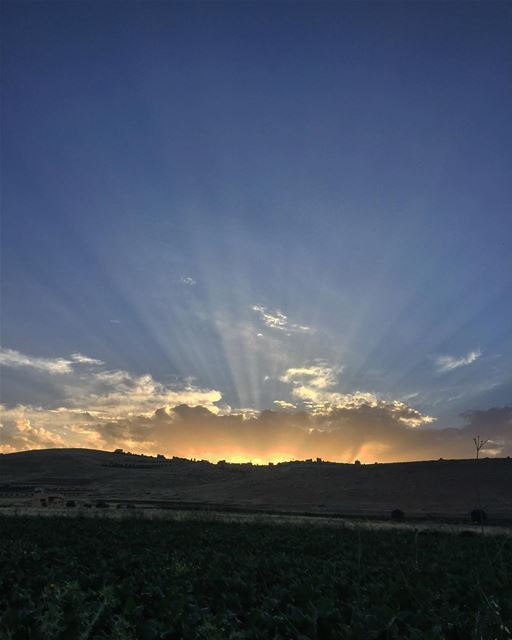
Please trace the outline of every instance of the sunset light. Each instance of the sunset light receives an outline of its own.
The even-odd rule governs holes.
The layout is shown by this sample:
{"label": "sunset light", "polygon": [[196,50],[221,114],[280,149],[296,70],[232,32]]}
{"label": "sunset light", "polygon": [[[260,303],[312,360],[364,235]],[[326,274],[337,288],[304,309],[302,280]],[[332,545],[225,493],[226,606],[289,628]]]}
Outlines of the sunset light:
{"label": "sunset light", "polygon": [[504,0],[1,0],[0,219],[0,640],[512,640],[512,1]]}
{"label": "sunset light", "polygon": [[[271,453],[349,461],[368,448],[379,461],[469,456],[473,431],[484,432],[498,456],[511,454],[512,345],[511,318],[510,186],[506,140],[510,137],[509,38],[502,15],[507,6],[451,3],[449,8],[422,3],[298,3],[289,11],[278,3],[237,5],[137,2],[5,4],[4,48],[2,247],[2,418],[0,452],[52,447],[133,448],[140,452],[227,458],[233,450],[243,460],[271,460]],[[181,405],[204,408],[219,416],[249,416],[262,432],[217,431],[227,421],[211,421],[188,440],[169,418],[164,429],[159,416]],[[306,413],[309,427],[325,433],[312,437],[302,432]]]}

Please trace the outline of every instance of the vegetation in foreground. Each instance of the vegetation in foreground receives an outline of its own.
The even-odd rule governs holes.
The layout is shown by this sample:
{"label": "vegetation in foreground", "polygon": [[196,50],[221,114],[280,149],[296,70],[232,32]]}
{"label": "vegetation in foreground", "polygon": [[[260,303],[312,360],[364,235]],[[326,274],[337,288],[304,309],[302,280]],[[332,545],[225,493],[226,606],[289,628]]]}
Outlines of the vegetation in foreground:
{"label": "vegetation in foreground", "polygon": [[512,639],[512,538],[390,531],[344,530],[318,527],[200,521],[162,521],[62,518],[4,517],[0,519],[0,638],[13,640],[158,639],[262,639],[375,639],[400,638],[423,639]]}

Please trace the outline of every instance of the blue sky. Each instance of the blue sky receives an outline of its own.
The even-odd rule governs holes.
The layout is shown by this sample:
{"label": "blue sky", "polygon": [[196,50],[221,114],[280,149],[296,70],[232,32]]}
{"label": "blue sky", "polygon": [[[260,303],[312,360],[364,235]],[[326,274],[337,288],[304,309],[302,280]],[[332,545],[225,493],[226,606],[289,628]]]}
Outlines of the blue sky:
{"label": "blue sky", "polygon": [[[512,123],[512,6],[506,2],[459,3],[399,2],[307,3],[3,2],[2,191],[2,400],[7,410],[87,407],[76,399],[93,377],[116,372],[178,391],[203,393],[224,410],[276,408],[275,401],[310,410],[315,402],[344,403],[343,398],[371,397],[373,402],[401,402],[435,421],[421,427],[431,429],[462,425],[461,412],[507,406],[512,402]],[[59,359],[70,362],[67,372],[51,368]],[[80,362],[70,354],[82,354],[103,364]],[[144,410],[162,405],[161,393]]]}

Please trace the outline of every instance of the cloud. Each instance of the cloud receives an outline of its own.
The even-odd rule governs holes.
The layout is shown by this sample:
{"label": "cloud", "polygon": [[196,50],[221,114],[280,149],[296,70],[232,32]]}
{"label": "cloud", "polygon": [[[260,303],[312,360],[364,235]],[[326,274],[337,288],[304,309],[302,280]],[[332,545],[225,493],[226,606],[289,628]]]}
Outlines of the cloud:
{"label": "cloud", "polygon": [[[219,411],[216,405],[223,396],[218,390],[197,388],[189,378],[172,384],[166,384],[156,381],[150,374],[136,375],[124,370],[97,369],[104,364],[102,361],[77,353],[72,354],[71,360],[61,358],[47,359],[28,356],[12,350],[3,350],[0,354],[0,362],[7,366],[23,367],[27,369],[27,386],[32,382],[28,374],[34,369],[53,376],[57,373],[66,375],[63,382],[59,385],[59,407],[73,410],[78,409],[100,415],[105,418],[151,413],[158,407],[186,403],[201,404],[213,412]],[[45,408],[55,409],[50,399]],[[75,365],[79,370],[75,371]]]}
{"label": "cloud", "polygon": [[0,451],[7,452],[20,449],[71,446],[102,448],[122,447],[133,451],[195,457],[271,460],[320,456],[335,460],[351,460],[355,456],[396,459],[422,456],[409,441],[413,428],[432,420],[403,402],[381,400],[369,393],[341,394],[333,390],[342,367],[333,367],[322,361],[316,361],[309,365],[286,369],[280,380],[292,386],[291,394],[297,401],[278,400],[274,403],[281,411],[234,410],[219,405],[223,397],[218,390],[197,388],[190,379],[170,385],[157,381],[150,374],[136,375],[124,370],[97,369],[98,365],[66,374],[58,405],[41,406],[23,405],[4,409],[0,434]]}
{"label": "cloud", "polygon": [[12,349],[0,349],[0,365],[8,367],[23,367],[30,368],[46,372],[52,374],[66,374],[72,372],[72,361],[62,358],[46,358],[29,356]]}
{"label": "cloud", "polygon": [[439,356],[436,360],[437,371],[440,373],[448,372],[473,363],[483,354],[479,349],[477,350],[471,351],[465,356],[458,357],[449,355],[445,355]]}
{"label": "cloud", "polygon": [[7,453],[14,452],[20,450],[65,447],[65,443],[61,435],[48,430],[41,426],[33,426],[29,418],[27,418],[24,408],[20,407],[9,410],[0,404],[0,412],[2,416],[0,423],[0,453]]}
{"label": "cloud", "polygon": [[[478,434],[489,441],[485,455],[512,455],[512,407],[467,411],[461,415],[465,425],[459,428],[435,429],[426,426],[434,420],[401,400],[386,399],[369,392],[342,393],[335,390],[341,368],[318,360],[304,366],[286,369],[279,379],[290,386],[291,401],[285,398],[273,402],[279,410],[257,411],[253,409],[235,410],[223,404],[219,390],[197,387],[190,379],[168,383],[158,382],[150,374],[136,375],[124,370],[108,370],[98,364],[68,360],[70,369],[65,376],[59,377],[59,401],[44,406],[27,404],[1,407],[0,452],[52,447],[124,448],[132,451],[201,458],[263,461],[284,459],[320,457],[336,461],[352,461],[355,457],[367,462],[460,457],[472,457],[474,452],[472,438]],[[54,380],[54,368],[48,365],[65,359],[43,359],[44,368],[34,367],[35,358],[7,350],[10,361],[22,362],[28,378],[33,369]]]}
{"label": "cloud", "polygon": [[[87,426],[92,422],[126,419],[131,416],[152,415],[157,408],[173,406],[181,404],[202,405],[214,414],[219,411],[217,404],[222,398],[220,391],[196,387],[190,379],[166,384],[156,381],[150,374],[136,375],[124,370],[107,370],[101,367],[103,362],[78,353],[73,354],[70,360],[60,358],[48,359],[36,358],[11,350],[1,352],[3,365],[21,367],[25,370],[23,385],[28,391],[34,383],[34,371],[37,375],[35,390],[38,404],[25,404],[3,408],[2,415],[4,425],[0,433],[0,452],[9,451],[13,448],[39,448],[65,442],[70,446],[97,446],[100,441],[98,435]],[[54,379],[56,373],[65,375],[59,376],[59,384],[55,389],[50,383],[47,402],[41,407],[40,386]],[[47,375],[47,380],[41,379],[41,375]]]}
{"label": "cloud", "polygon": [[280,400],[274,400],[273,403],[274,404],[278,407],[283,410],[291,409],[295,409],[297,408],[295,404],[286,401]]}
{"label": "cloud", "polygon": [[268,311],[265,307],[259,305],[255,305],[251,307],[253,311],[257,312],[265,325],[269,328],[282,330],[286,329],[288,323],[287,316],[278,310],[273,312]]}
{"label": "cloud", "polygon": [[89,357],[80,353],[75,353],[71,354],[72,361],[79,364],[100,365],[106,364],[101,360]]}
{"label": "cloud", "polygon": [[174,384],[165,384],[157,381],[149,374],[135,375],[122,370],[92,372],[87,376],[81,376],[76,385],[67,386],[68,397],[61,404],[66,408],[77,409],[88,412],[102,419],[127,417],[133,415],[150,415],[157,407],[172,406],[185,403],[204,406],[214,413],[220,411],[216,405],[222,398],[222,394],[217,390],[197,388],[188,381]]}
{"label": "cloud", "polygon": [[254,305],[250,308],[257,313],[266,327],[270,329],[284,331],[289,334],[296,333],[303,333],[312,331],[310,326],[290,323],[287,316],[279,310],[270,311],[265,307],[261,305]]}
{"label": "cloud", "polygon": [[80,381],[65,386],[66,396],[57,407],[44,407],[28,405],[19,405],[10,408],[2,407],[2,421],[0,425],[0,452],[4,453],[16,450],[62,446],[102,448],[106,443],[96,425],[107,423],[112,424],[135,418],[142,420],[154,414],[156,409],[166,410],[181,404],[199,405],[214,416],[219,410],[217,404],[222,398],[221,392],[210,389],[203,389],[187,384],[166,385],[154,380],[151,375],[134,376],[127,372],[115,370],[81,376]]}
{"label": "cloud", "polygon": [[196,280],[189,276],[182,276],[180,279],[180,283],[189,286],[193,286],[197,284]]}
{"label": "cloud", "polygon": [[309,366],[287,369],[280,379],[283,382],[295,385],[301,387],[306,386],[315,389],[324,389],[333,386],[337,381],[337,375],[341,368],[337,369],[329,366],[323,362]]}
{"label": "cloud", "polygon": [[385,408],[390,412],[401,422],[411,427],[432,423],[435,419],[409,406],[404,401],[379,399],[375,393],[357,391],[353,393],[342,393],[331,390],[338,383],[338,376],[343,367],[333,367],[322,361],[317,361],[313,365],[296,368],[290,368],[280,377],[281,381],[292,385],[292,395],[299,400],[306,409],[314,414],[324,414],[336,409],[354,410],[364,406],[375,408]]}
{"label": "cloud", "polygon": [[[512,407],[497,408],[486,412],[469,412],[464,418],[467,424],[461,428],[435,429],[413,429],[400,419],[411,409],[403,406],[398,412],[392,403],[375,406],[364,404],[355,407],[333,409],[321,415],[314,415],[306,411],[269,411],[226,414],[214,413],[201,406],[178,405],[173,407],[161,407],[149,415],[137,415],[106,421],[91,419],[77,414],[76,436],[103,448],[111,449],[119,447],[138,452],[200,458],[262,461],[321,457],[327,460],[350,462],[357,458],[364,462],[467,457],[473,457],[473,438],[476,429],[486,425],[484,435],[492,443],[486,455],[508,455],[512,447]],[[38,437],[45,441],[44,429]],[[16,434],[19,443],[24,434]]]}
{"label": "cloud", "polygon": [[7,367],[23,368],[27,368],[36,370],[54,375],[57,374],[68,374],[72,372],[74,364],[101,365],[105,364],[100,360],[78,353],[71,354],[70,359],[62,358],[44,358],[27,355],[12,349],[0,349],[0,365]]}

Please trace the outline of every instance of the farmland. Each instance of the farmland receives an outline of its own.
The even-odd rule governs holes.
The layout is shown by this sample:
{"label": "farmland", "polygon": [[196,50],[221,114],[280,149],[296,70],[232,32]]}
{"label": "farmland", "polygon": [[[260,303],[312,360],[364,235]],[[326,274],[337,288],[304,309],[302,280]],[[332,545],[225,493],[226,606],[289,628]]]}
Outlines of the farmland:
{"label": "farmland", "polygon": [[512,618],[512,538],[463,533],[459,535],[429,531],[372,530],[257,522],[222,522],[206,517],[183,520],[151,520],[131,514],[125,518],[45,518],[12,516],[0,518],[0,636],[1,640],[172,639],[345,639],[424,638],[428,639],[511,638]]}

